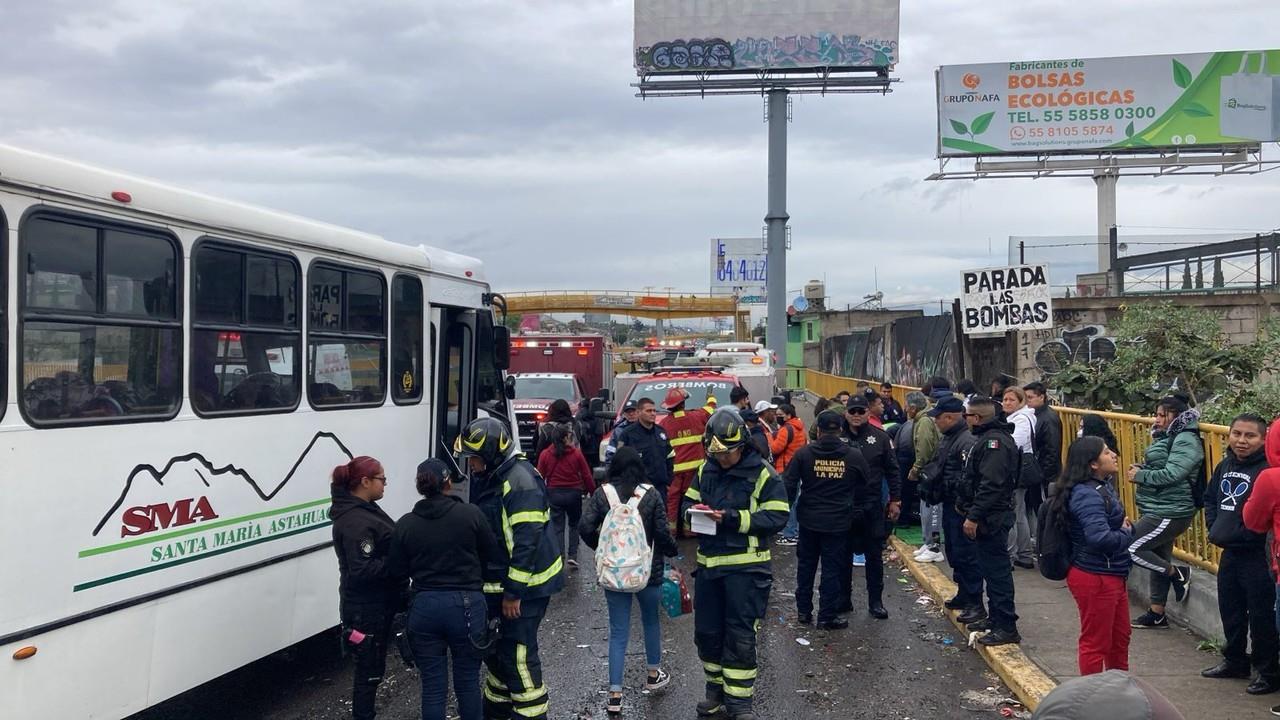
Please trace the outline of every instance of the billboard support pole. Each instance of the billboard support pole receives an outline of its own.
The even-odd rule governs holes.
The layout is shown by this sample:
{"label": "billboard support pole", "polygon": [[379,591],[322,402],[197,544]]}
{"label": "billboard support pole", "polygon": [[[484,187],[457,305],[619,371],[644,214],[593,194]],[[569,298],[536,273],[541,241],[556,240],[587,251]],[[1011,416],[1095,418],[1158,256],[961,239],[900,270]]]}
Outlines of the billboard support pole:
{"label": "billboard support pole", "polygon": [[788,90],[775,88],[768,91],[767,119],[768,123],[768,207],[765,219],[767,230],[767,310],[766,345],[775,356],[778,368],[786,368],[787,323],[786,270],[786,226],[789,219],[786,208],[787,170],[787,114]]}
{"label": "billboard support pole", "polygon": [[1093,177],[1097,187],[1097,248],[1098,272],[1108,272],[1111,268],[1111,254],[1109,244],[1112,229],[1117,225],[1117,187],[1118,175],[1113,171],[1104,169],[1097,172]]}

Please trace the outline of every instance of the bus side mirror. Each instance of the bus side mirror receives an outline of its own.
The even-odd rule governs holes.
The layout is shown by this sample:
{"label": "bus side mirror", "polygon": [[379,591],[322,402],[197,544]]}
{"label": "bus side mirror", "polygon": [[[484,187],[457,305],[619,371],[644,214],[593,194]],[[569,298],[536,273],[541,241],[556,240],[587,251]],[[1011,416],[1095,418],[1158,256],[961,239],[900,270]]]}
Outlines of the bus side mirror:
{"label": "bus side mirror", "polygon": [[507,370],[510,366],[511,336],[510,329],[501,325],[493,327],[493,362],[496,368],[500,370]]}
{"label": "bus side mirror", "polygon": [[507,375],[504,384],[504,395],[509,400],[515,399],[516,395],[516,382],[514,376]]}

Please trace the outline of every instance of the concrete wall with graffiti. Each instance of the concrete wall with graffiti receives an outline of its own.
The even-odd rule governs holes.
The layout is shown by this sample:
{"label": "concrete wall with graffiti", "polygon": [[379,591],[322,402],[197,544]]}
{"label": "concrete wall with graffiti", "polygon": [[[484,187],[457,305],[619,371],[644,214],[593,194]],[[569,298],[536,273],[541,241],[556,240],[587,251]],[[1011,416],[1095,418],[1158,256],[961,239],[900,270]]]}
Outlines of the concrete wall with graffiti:
{"label": "concrete wall with graffiti", "polygon": [[885,325],[823,339],[820,366],[823,372],[844,376],[919,386],[932,376],[943,375],[952,378],[956,376],[953,321],[949,315],[921,316],[896,319]]}
{"label": "concrete wall with graffiti", "polygon": [[1178,304],[1193,305],[1211,310],[1219,315],[1221,328],[1232,344],[1250,343],[1256,338],[1259,326],[1277,309],[1280,298],[1273,294],[1241,294],[1237,295],[1135,298],[1125,297],[1054,299],[1054,327],[1050,330],[1024,331],[1017,334],[1016,362],[1018,380],[1023,383],[1050,378],[1072,361],[1105,362],[1115,357],[1117,345],[1107,328],[1122,311],[1122,303],[1172,301]]}

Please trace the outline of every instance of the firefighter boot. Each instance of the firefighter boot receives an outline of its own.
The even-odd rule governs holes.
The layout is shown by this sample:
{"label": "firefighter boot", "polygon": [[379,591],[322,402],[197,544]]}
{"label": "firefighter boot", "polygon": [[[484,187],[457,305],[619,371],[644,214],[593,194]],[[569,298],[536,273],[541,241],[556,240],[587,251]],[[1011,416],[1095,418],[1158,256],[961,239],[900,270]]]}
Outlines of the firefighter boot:
{"label": "firefighter boot", "polygon": [[713,716],[724,712],[724,698],[723,691],[719,689],[715,690],[708,689],[706,699],[697,703],[697,714],[701,717]]}

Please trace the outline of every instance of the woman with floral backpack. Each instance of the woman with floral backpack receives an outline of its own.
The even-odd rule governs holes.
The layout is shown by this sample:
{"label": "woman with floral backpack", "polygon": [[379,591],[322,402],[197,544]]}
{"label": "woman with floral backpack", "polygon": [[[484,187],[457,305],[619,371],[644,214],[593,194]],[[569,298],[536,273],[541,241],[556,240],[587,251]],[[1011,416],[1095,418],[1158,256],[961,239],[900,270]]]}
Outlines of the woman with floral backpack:
{"label": "woman with floral backpack", "polygon": [[596,489],[586,507],[579,528],[582,540],[599,554],[607,551],[599,545],[609,543],[609,529],[604,526],[616,504],[625,504],[638,497],[633,509],[643,524],[646,542],[651,549],[652,560],[647,583],[635,593],[604,588],[609,614],[609,692],[606,709],[612,714],[621,713],[623,690],[623,665],[629,637],[632,597],[640,604],[648,670],[645,688],[652,691],[664,688],[670,681],[670,675],[659,666],[661,658],[661,634],[659,616],[664,558],[678,555],[678,547],[668,528],[664,499],[659,491],[646,484],[645,468],[639,455],[632,447],[621,447],[609,467],[607,483]]}

